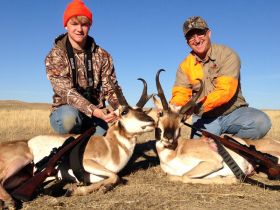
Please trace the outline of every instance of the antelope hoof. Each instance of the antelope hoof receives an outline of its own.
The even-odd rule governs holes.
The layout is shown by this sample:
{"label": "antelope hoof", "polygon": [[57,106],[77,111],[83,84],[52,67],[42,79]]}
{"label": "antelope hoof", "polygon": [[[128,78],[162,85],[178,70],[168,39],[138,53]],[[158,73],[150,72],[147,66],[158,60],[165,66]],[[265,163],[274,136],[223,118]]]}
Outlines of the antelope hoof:
{"label": "antelope hoof", "polygon": [[113,190],[113,188],[117,185],[115,184],[110,184],[103,186],[103,189],[102,190],[104,194],[112,190]]}
{"label": "antelope hoof", "polygon": [[0,200],[0,209],[4,209],[4,201],[2,200]]}
{"label": "antelope hoof", "polygon": [[13,200],[6,201],[6,202],[2,200],[0,200],[0,209],[7,210],[15,210],[16,209],[15,204]]}
{"label": "antelope hoof", "polygon": [[115,181],[116,182],[114,182],[104,185],[102,190],[104,194],[108,192],[109,191],[110,191],[116,187],[119,183],[123,183],[122,182],[120,177],[117,177]]}
{"label": "antelope hoof", "polygon": [[76,184],[71,184],[67,189],[66,193],[65,194],[66,197],[70,197],[70,196],[74,195],[74,194],[77,189],[78,188]]}

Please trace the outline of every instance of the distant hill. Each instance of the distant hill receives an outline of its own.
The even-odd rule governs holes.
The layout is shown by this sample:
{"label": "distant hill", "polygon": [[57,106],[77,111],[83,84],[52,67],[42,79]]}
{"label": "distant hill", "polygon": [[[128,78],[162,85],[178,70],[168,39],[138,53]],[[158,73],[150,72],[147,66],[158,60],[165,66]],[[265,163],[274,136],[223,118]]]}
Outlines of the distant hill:
{"label": "distant hill", "polygon": [[[51,104],[49,103],[33,103],[25,102],[17,100],[0,100],[0,109],[49,109],[51,108]],[[279,109],[275,110],[271,109],[262,109],[263,111],[268,112],[279,111]]]}
{"label": "distant hill", "polygon": [[0,109],[49,109],[51,108],[51,104],[47,103],[32,103],[24,102],[16,100],[0,100]]}

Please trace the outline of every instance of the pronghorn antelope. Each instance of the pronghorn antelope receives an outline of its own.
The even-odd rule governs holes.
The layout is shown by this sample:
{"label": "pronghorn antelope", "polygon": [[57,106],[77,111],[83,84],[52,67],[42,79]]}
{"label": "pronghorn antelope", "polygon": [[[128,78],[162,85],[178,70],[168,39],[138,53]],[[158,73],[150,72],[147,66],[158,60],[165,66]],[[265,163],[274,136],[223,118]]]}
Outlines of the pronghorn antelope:
{"label": "pronghorn antelope", "polygon": [[[177,111],[172,110],[172,108],[167,102],[159,80],[159,75],[162,70],[158,70],[156,77],[156,83],[158,91],[158,96],[162,102],[153,97],[154,103],[158,111],[158,118],[156,124],[156,140],[157,138],[156,147],[160,162],[161,167],[165,173],[169,174],[172,181],[181,181],[185,183],[218,184],[228,184],[235,183],[237,180],[232,172],[224,162],[221,156],[217,152],[216,144],[211,139],[203,138],[194,140],[192,139],[184,139],[180,134],[180,129],[186,113],[196,102],[203,88],[203,84],[200,80],[200,87],[197,93],[190,101],[190,102],[183,106]],[[253,168],[251,164],[242,157],[232,151],[228,150],[231,155],[246,175],[247,174],[251,174]]]}
{"label": "pronghorn antelope", "polygon": [[[82,163],[86,173],[86,182],[91,184],[86,186],[71,186],[67,195],[85,195],[101,188],[107,190],[118,184],[120,180],[117,174],[128,162],[132,154],[136,144],[137,136],[143,133],[154,130],[154,120],[143,111],[142,109],[150,97],[147,96],[147,88],[145,80],[141,79],[144,84],[142,95],[136,107],[132,108],[127,102],[121,92],[110,82],[118,98],[120,105],[115,112],[119,119],[110,126],[105,136],[92,136],[87,143],[83,154]],[[0,188],[0,199],[2,202],[2,206],[13,206],[14,202],[11,196],[6,191],[19,185],[18,179],[12,179],[15,173],[19,179],[19,172],[32,161],[35,163],[42,158],[50,153],[53,148],[57,148],[62,145],[66,138],[61,136],[42,135],[33,138],[27,141],[4,143],[0,145],[0,179],[1,183]],[[57,169],[59,170],[57,175],[60,179],[65,180],[78,181],[69,168],[64,169],[63,165]],[[32,170],[28,171],[32,174]]]}

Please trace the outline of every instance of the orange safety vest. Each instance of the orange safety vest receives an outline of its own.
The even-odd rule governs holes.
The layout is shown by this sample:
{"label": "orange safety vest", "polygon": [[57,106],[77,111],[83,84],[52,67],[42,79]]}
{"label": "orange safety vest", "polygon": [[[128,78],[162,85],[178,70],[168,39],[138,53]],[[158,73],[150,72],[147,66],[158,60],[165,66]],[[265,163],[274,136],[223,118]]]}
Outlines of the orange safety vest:
{"label": "orange safety vest", "polygon": [[[211,76],[208,70],[209,65],[213,64],[208,64],[208,67],[204,67],[202,63],[198,61],[196,57],[192,54],[189,54],[183,62],[179,66],[178,72],[181,71],[179,75],[183,74],[186,78],[178,78],[178,73],[175,84],[172,90],[172,97],[170,103],[178,106],[182,106],[188,102],[191,97],[193,93],[194,87],[199,88],[199,82],[197,78],[204,81],[206,91],[205,89],[200,97],[204,97],[203,108],[203,112],[207,112],[212,110],[223,105],[230,101],[237,92],[238,87],[239,73],[239,68],[233,70],[229,68],[229,71],[224,74],[223,73],[213,72],[218,76],[213,79],[213,75]],[[215,50],[211,49],[211,54],[220,53],[225,48],[218,45],[214,45]],[[240,91],[239,91],[238,95],[240,95],[238,104],[235,108],[242,105],[247,105]],[[240,66],[239,58],[235,56],[230,57],[227,59],[232,59],[234,66]],[[228,53],[234,54],[226,48]],[[184,81],[185,79],[185,85],[180,85]],[[233,71],[238,71],[238,75],[237,73]],[[177,82],[178,79],[181,82]]]}

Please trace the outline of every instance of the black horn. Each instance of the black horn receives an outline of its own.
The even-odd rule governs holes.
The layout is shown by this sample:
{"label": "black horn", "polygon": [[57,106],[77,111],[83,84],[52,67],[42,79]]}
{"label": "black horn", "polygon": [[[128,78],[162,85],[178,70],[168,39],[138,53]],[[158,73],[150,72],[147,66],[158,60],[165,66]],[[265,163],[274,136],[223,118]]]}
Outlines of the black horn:
{"label": "black horn", "polygon": [[125,106],[129,106],[122,92],[119,87],[117,88],[111,79],[110,75],[108,78],[110,84],[116,95],[120,105]]}
{"label": "black horn", "polygon": [[200,88],[198,92],[183,106],[182,107],[180,110],[180,114],[184,114],[189,110],[197,105],[196,102],[200,96],[202,92],[204,84],[203,86],[203,83],[201,79],[195,79],[198,80],[200,83]]}
{"label": "black horn", "polygon": [[168,106],[169,107],[165,96],[161,85],[159,81],[159,78],[160,72],[165,71],[164,69],[160,69],[160,71],[159,69],[156,75],[156,85],[158,93],[158,95],[162,103],[162,105],[164,110],[168,110]]}
{"label": "black horn", "polygon": [[142,81],[144,86],[143,89],[142,94],[139,100],[136,105],[137,107],[142,108],[144,107],[147,102],[152,96],[153,95],[149,95],[148,97],[147,90],[147,84],[145,80],[141,78],[139,78],[137,79]]}

